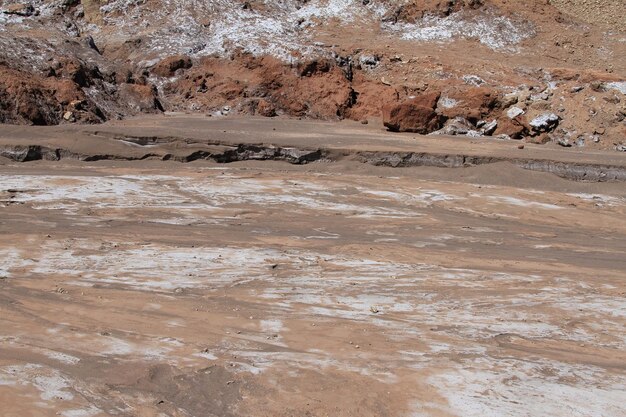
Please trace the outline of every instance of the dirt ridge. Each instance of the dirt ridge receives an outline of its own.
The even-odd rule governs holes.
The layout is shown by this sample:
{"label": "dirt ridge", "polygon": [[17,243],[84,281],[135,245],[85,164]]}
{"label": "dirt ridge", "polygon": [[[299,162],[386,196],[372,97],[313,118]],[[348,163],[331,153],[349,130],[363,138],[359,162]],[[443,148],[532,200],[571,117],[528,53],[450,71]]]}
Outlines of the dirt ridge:
{"label": "dirt ridge", "polygon": [[[336,162],[348,158],[362,163],[393,168],[428,166],[444,168],[462,168],[502,162],[507,162],[527,170],[551,173],[563,178],[576,181],[599,182],[626,181],[626,167],[593,163],[576,163],[557,161],[548,159],[480,156],[457,153],[444,153],[401,151],[363,151],[344,149],[331,149],[325,148],[309,149],[302,147],[285,147],[272,144],[257,144],[243,143],[235,145],[214,140],[205,149],[196,150],[184,156],[174,155],[167,152],[149,152],[136,156],[132,156],[109,153],[97,153],[89,154],[76,152],[63,148],[55,148],[39,145],[8,145],[0,146],[0,156],[16,162],[28,162],[40,160],[56,161],[71,159],[92,162],[107,160],[132,161],[153,160],[174,161],[185,163],[201,160],[209,160],[219,163],[228,163],[244,161],[283,161],[291,164],[300,165],[316,162]],[[141,138],[123,138],[117,135],[116,140],[135,141],[146,143],[171,143],[172,139],[151,137]],[[217,151],[210,145],[224,147]],[[196,141],[181,139],[189,144]]]}

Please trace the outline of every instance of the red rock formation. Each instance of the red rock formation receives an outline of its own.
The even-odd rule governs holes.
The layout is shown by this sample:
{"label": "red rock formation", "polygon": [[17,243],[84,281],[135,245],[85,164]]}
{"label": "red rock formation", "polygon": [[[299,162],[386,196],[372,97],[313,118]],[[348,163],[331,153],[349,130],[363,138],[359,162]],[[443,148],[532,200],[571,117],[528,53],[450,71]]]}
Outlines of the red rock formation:
{"label": "red rock formation", "polygon": [[446,94],[448,98],[454,100],[456,104],[448,108],[440,108],[439,112],[448,118],[462,117],[474,123],[487,117],[499,106],[499,99],[500,95],[497,91],[483,87],[473,87],[454,90]]}
{"label": "red rock formation", "polygon": [[401,103],[394,103],[384,106],[382,111],[384,124],[389,130],[399,132],[412,132],[424,134],[440,129],[444,120],[435,110],[438,101],[440,97],[440,93],[427,93]]}

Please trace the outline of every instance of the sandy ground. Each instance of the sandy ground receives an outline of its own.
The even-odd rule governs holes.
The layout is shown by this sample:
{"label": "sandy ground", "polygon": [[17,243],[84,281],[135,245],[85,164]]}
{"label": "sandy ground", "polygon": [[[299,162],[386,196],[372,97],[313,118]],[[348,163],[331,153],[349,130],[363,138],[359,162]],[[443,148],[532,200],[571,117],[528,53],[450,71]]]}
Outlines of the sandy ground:
{"label": "sandy ground", "polygon": [[333,160],[354,158],[367,152],[408,154],[412,153],[439,156],[462,156],[494,158],[514,162],[521,160],[562,162],[573,165],[604,165],[626,169],[626,154],[622,152],[597,150],[575,147],[565,148],[553,143],[538,145],[515,140],[500,140],[489,137],[475,138],[459,136],[425,136],[412,133],[391,133],[384,128],[380,119],[373,120],[367,125],[352,121],[332,122],[301,120],[280,117],[274,118],[232,116],[228,117],[209,117],[205,114],[170,113],[166,115],[144,116],[97,125],[26,126],[2,125],[0,131],[0,155],[12,157],[15,147],[39,146],[61,151],[61,156],[69,152],[68,158],[150,159],[185,158],[199,151],[215,154],[244,145],[314,151],[319,150],[327,151]]}
{"label": "sandy ground", "polygon": [[159,161],[42,161],[19,164],[5,160],[0,166],[0,412],[2,416],[395,416],[620,416],[626,414],[626,222],[626,186],[622,183],[580,183],[502,163],[460,169],[378,167],[353,161],[321,162],[298,166],[273,161],[224,164],[202,161],[187,164]]}
{"label": "sandy ground", "polygon": [[608,26],[614,31],[626,31],[626,6],[622,0],[550,0],[550,3],[554,5],[563,12],[576,17],[584,21],[589,23]]}

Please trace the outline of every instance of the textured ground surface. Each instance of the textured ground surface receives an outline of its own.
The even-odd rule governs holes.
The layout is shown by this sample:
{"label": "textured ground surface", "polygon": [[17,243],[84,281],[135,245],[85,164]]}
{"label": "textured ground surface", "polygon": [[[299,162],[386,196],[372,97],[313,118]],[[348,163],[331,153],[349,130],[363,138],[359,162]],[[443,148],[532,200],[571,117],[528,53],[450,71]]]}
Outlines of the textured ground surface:
{"label": "textured ground surface", "polygon": [[565,13],[575,16],[584,21],[595,24],[606,25],[612,30],[617,31],[622,31],[626,30],[626,14],[624,14],[624,3],[620,0],[550,0],[550,3],[556,6]]}
{"label": "textured ground surface", "polygon": [[[431,0],[292,0],[100,1],[0,0],[0,123],[47,125],[102,122],[138,114],[178,111],[206,114],[248,114],[270,117],[277,115],[324,120],[350,119],[358,121],[380,117],[383,106],[398,104],[429,93],[441,96],[429,119],[438,118],[438,123],[426,123],[427,130],[452,129],[459,135],[501,136],[538,143],[551,142],[588,149],[626,149],[626,34],[616,21],[626,17],[626,3],[620,0],[581,1]],[[548,126],[532,127],[533,120],[549,117],[556,121]],[[419,120],[409,120],[414,131],[422,131]],[[496,121],[497,129],[482,129]]]}
{"label": "textured ground surface", "polygon": [[[0,166],[0,411],[5,416],[354,416],[620,416],[626,414],[626,273],[626,191],[623,183],[580,183],[502,163],[460,169],[377,167],[352,161],[320,162],[299,166],[273,161],[220,164],[200,160],[190,164],[159,161],[112,162],[43,161],[19,164],[4,159]],[[34,131],[31,136],[44,143],[46,130]],[[354,139],[346,129],[339,138]],[[308,124],[306,131],[323,131]],[[578,163],[589,157],[578,153]]]}

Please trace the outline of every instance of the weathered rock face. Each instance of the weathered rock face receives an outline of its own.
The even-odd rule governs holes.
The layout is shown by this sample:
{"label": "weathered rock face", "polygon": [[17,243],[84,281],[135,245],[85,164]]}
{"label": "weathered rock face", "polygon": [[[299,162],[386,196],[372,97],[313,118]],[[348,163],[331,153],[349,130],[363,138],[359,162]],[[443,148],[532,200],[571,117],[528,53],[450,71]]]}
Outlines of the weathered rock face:
{"label": "weathered rock face", "polygon": [[177,108],[185,106],[194,111],[210,111],[228,105],[240,113],[255,114],[266,116],[285,115],[323,119],[347,118],[351,109],[357,102],[357,96],[347,73],[334,62],[326,59],[307,61],[293,67],[269,56],[257,57],[247,54],[239,54],[231,60],[208,58],[201,60],[178,79],[166,85],[163,89],[167,106]]}
{"label": "weathered rock face", "polygon": [[440,93],[430,93],[421,95],[413,99],[397,104],[391,104],[384,107],[382,111],[384,124],[390,131],[403,132],[413,132],[423,134],[430,133],[441,128],[445,119],[435,111],[437,103],[440,97]]}
{"label": "weathered rock face", "polygon": [[72,57],[60,57],[44,61],[40,68],[32,69],[26,73],[10,66],[13,63],[0,61],[0,123],[47,125],[53,125],[63,123],[100,123],[112,118],[146,112],[162,111],[155,87],[147,84],[145,78],[135,77],[130,73],[125,75],[112,72],[102,73],[96,63]]}
{"label": "weathered rock face", "polygon": [[63,114],[69,111],[74,115],[71,120],[92,123],[102,121],[103,115],[94,103],[88,99],[80,87],[70,79],[59,79],[51,77],[43,77],[33,76],[25,78],[21,72],[0,66],[0,123],[47,125],[57,124],[61,123]]}
{"label": "weathered rock face", "polygon": [[274,117],[277,115],[275,107],[269,102],[267,100],[263,99],[259,99],[259,100],[256,107],[254,111],[254,113],[264,117]]}
{"label": "weathered rock face", "polygon": [[447,93],[447,97],[455,103],[453,106],[448,106],[439,109],[440,113],[447,118],[451,118],[462,117],[475,124],[480,120],[490,115],[494,110],[500,106],[499,100],[501,96],[497,91],[483,87],[476,87],[474,88],[453,90]]}
{"label": "weathered rock face", "polygon": [[186,56],[182,55],[176,55],[164,59],[157,64],[152,68],[152,72],[157,75],[163,77],[169,77],[174,75],[178,69],[187,69],[192,67],[192,62],[190,58]]}
{"label": "weathered rock face", "polygon": [[163,108],[158,98],[158,94],[155,87],[148,85],[132,84],[124,83],[119,86],[118,92],[120,100],[122,100],[132,109],[137,112],[146,113],[163,112]]}
{"label": "weathered rock face", "polygon": [[352,83],[351,83],[356,101],[346,112],[346,116],[353,120],[360,120],[370,117],[380,117],[383,106],[386,103],[398,102],[400,97],[399,91],[393,86],[386,85],[378,82],[373,82],[363,71],[355,71],[353,75]]}
{"label": "weathered rock face", "polygon": [[513,139],[521,139],[528,134],[529,131],[528,126],[522,117],[522,115],[512,119],[506,115],[503,116],[499,118],[498,123],[497,129],[495,131],[495,135],[506,135]]}
{"label": "weathered rock face", "polygon": [[420,19],[427,15],[431,15],[439,17],[445,17],[464,8],[471,9],[477,9],[484,5],[484,0],[449,0],[445,1],[439,0],[411,0],[388,13],[383,19],[392,22],[401,22],[414,23]]}

